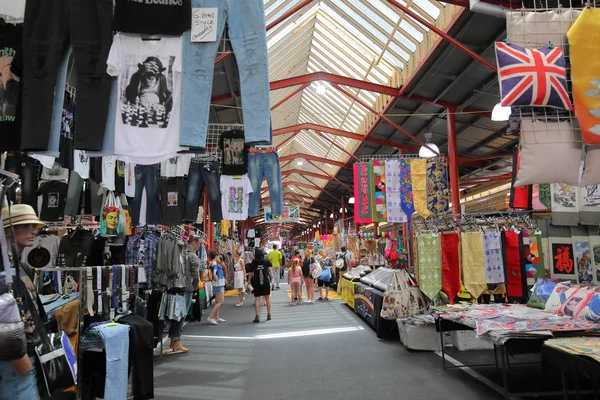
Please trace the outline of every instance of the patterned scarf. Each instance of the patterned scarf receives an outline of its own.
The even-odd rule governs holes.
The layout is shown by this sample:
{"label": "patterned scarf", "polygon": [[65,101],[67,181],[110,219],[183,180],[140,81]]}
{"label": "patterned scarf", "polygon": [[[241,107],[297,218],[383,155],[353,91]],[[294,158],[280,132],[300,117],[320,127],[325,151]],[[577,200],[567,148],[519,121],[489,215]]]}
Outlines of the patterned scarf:
{"label": "patterned scarf", "polygon": [[402,209],[409,219],[413,214],[415,210],[414,208],[412,187],[411,172],[411,165],[412,159],[402,158],[400,161],[401,169],[400,173]]}
{"label": "patterned scarf", "polygon": [[437,215],[447,213],[449,206],[448,173],[447,172],[447,162],[446,158],[440,157],[435,157],[426,159],[427,171],[427,209]]}
{"label": "patterned scarf", "polygon": [[411,167],[411,175],[413,198],[415,211],[424,218],[428,218],[431,214],[427,207],[427,182],[426,159],[417,158],[412,160]]}
{"label": "patterned scarf", "polygon": [[402,209],[401,180],[401,162],[398,158],[394,160],[387,160],[385,163],[386,187],[387,209],[387,222],[398,223],[407,222],[408,218]]}
{"label": "patterned scarf", "polygon": [[505,247],[505,254],[506,270],[508,297],[523,297],[523,283],[522,285],[523,278],[521,270],[521,258],[519,240],[519,236],[516,232],[504,231]]}
{"label": "patterned scarf", "polygon": [[419,288],[429,299],[433,299],[442,289],[442,274],[441,251],[440,235],[426,234],[418,235],[417,241],[418,261],[418,272]]}
{"label": "patterned scarf", "polygon": [[385,161],[377,160],[372,160],[372,172],[373,176],[371,190],[371,194],[373,222],[387,222],[386,186],[385,167]]}
{"label": "patterned scarf", "polygon": [[461,232],[461,239],[462,269],[464,285],[474,298],[479,298],[487,289],[486,275],[484,265],[483,234],[480,232]]}
{"label": "patterned scarf", "polygon": [[357,163],[353,165],[354,179],[354,189],[355,199],[354,210],[355,208],[354,219],[355,223],[369,223],[373,222],[372,217],[372,212],[370,198],[371,176],[369,163]]}
{"label": "patterned scarf", "polygon": [[539,200],[543,206],[544,205],[548,210],[551,210],[551,189],[550,184],[539,184],[538,187]]}
{"label": "patterned scarf", "polygon": [[503,262],[501,236],[499,232],[493,232],[489,233],[485,233],[483,237],[485,256],[486,282],[489,284],[499,284],[505,282],[505,275]]}
{"label": "patterned scarf", "polygon": [[451,303],[454,303],[454,299],[459,291],[461,286],[460,269],[459,246],[459,235],[456,233],[447,233],[441,235],[442,263],[442,289],[449,298]]}

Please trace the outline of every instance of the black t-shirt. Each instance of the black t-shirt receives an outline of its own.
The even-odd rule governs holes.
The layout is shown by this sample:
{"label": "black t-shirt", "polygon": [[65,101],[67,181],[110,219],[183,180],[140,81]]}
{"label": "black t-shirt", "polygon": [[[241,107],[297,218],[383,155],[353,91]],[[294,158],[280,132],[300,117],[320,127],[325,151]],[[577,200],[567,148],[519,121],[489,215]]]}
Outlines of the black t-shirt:
{"label": "black t-shirt", "polygon": [[252,262],[247,270],[248,273],[253,273],[251,284],[255,289],[266,288],[268,289],[270,285],[270,281],[269,270],[272,266],[271,262],[264,258],[260,260],[256,260]]}
{"label": "black t-shirt", "polygon": [[180,35],[191,27],[191,0],[116,0],[114,12],[114,29],[126,33],[152,34],[173,35]]}
{"label": "black t-shirt", "polygon": [[314,262],[316,260],[312,257],[308,258],[307,258],[303,261],[302,268],[303,276],[306,278],[312,277],[310,275],[310,264]]}
{"label": "black t-shirt", "polygon": [[0,152],[20,150],[21,140],[21,109],[20,105],[22,96],[22,89],[20,83],[22,57],[21,52],[22,44],[22,26],[18,26],[7,24],[0,27]]}
{"label": "black t-shirt", "polygon": [[115,192],[119,194],[125,193],[125,164],[127,164],[123,161],[118,161],[117,159],[115,170]]}
{"label": "black t-shirt", "polygon": [[247,173],[248,169],[248,148],[245,144],[244,131],[240,130],[230,130],[222,133],[220,140],[220,147],[223,152],[222,163],[222,175],[242,175]]}
{"label": "black t-shirt", "polygon": [[61,125],[60,148],[59,146],[60,155],[58,159],[59,164],[64,168],[72,170],[74,167],[73,155],[74,157],[74,105],[70,93],[65,92],[63,111]]}
{"label": "black t-shirt", "polygon": [[161,207],[160,220],[162,225],[177,225],[183,222],[185,187],[186,187],[185,182],[181,179],[174,178],[161,181],[160,186],[160,201]]}
{"label": "black t-shirt", "polygon": [[43,221],[62,221],[64,218],[64,209],[66,201],[68,186],[66,183],[58,181],[46,181],[38,190],[38,195],[42,195],[42,209],[40,215],[40,219]]}

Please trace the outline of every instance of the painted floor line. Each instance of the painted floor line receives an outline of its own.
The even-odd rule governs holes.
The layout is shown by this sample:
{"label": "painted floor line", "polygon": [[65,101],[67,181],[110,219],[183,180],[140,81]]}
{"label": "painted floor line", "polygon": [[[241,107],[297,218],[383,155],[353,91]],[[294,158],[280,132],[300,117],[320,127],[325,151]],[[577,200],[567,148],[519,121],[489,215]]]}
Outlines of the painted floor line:
{"label": "painted floor line", "polygon": [[302,331],[285,332],[252,336],[218,336],[196,335],[183,335],[184,338],[206,339],[225,340],[256,340],[275,339],[310,336],[319,335],[352,332],[363,331],[365,328],[358,326],[348,327],[325,329]]}

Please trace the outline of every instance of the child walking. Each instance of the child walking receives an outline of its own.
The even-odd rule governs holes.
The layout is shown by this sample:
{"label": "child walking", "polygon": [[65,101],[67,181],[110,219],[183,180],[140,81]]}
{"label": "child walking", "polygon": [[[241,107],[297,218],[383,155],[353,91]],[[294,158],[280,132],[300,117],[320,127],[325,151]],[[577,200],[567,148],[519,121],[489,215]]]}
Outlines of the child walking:
{"label": "child walking", "polygon": [[[301,289],[303,273],[301,267],[299,266],[300,262],[298,259],[291,259],[291,266],[288,272],[288,283],[291,287],[292,296],[291,296],[290,305],[297,304],[301,304],[302,298],[302,289]],[[296,297],[298,299],[296,303],[293,302]]]}

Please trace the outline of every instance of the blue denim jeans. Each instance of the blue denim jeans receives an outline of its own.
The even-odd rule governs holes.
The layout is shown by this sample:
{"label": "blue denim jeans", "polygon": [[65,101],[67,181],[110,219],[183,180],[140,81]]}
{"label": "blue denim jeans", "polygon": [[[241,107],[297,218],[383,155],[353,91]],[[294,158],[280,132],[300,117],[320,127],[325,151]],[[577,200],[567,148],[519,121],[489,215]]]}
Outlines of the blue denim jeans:
{"label": "blue denim jeans", "polygon": [[222,216],[220,182],[220,178],[218,170],[219,167],[217,162],[198,162],[192,161],[189,170],[184,212],[184,221],[191,222],[195,222],[197,218],[201,195],[205,185],[209,197],[210,215],[213,222],[222,221]]}
{"label": "blue denim jeans", "polygon": [[109,107],[105,130],[102,148],[102,151],[88,151],[87,153],[89,157],[95,157],[110,156],[115,154],[114,150],[115,148],[115,127],[117,110],[118,92],[118,79],[112,77],[110,92]]}
{"label": "blue denim jeans", "polygon": [[127,399],[129,351],[129,325],[117,324],[112,326],[102,325],[93,327],[92,331],[97,333],[103,339],[106,355],[106,381],[104,399]]}
{"label": "blue denim jeans", "polygon": [[17,373],[12,365],[10,361],[0,361],[0,400],[39,400],[40,398],[37,386],[37,375],[35,366],[36,358],[31,358],[31,361],[34,367],[30,372],[24,375]]}
{"label": "blue denim jeans", "polygon": [[265,17],[263,0],[192,0],[192,8],[218,8],[217,42],[191,43],[191,31],[186,31],[183,36],[184,41],[182,75],[182,112],[180,142],[182,146],[205,148],[209,119],[209,110],[213,80],[215,58],[220,45],[226,22],[232,47],[236,57],[240,78],[240,85],[242,96],[246,143],[263,143],[270,144],[270,94]]}
{"label": "blue denim jeans", "polygon": [[[172,340],[179,340],[183,333],[183,327],[186,319],[185,317],[178,321],[171,321],[171,324],[169,332],[169,338]],[[184,292],[185,310],[185,314],[187,315],[192,304],[193,292]]]}
{"label": "blue denim jeans", "polygon": [[147,224],[159,224],[160,202],[158,194],[159,174],[159,170],[160,164],[154,164],[152,165],[136,165],[135,170],[136,187],[135,188],[135,197],[130,203],[130,213],[133,223],[137,225],[140,220],[140,212],[142,199],[143,189],[146,189],[147,208],[146,219]]}
{"label": "blue denim jeans", "polygon": [[250,152],[248,156],[248,177],[252,185],[253,191],[249,196],[249,216],[258,216],[261,204],[261,185],[264,177],[266,178],[269,190],[270,202],[271,211],[273,215],[283,215],[283,199],[281,171],[279,159],[277,152],[263,153],[256,153]]}

